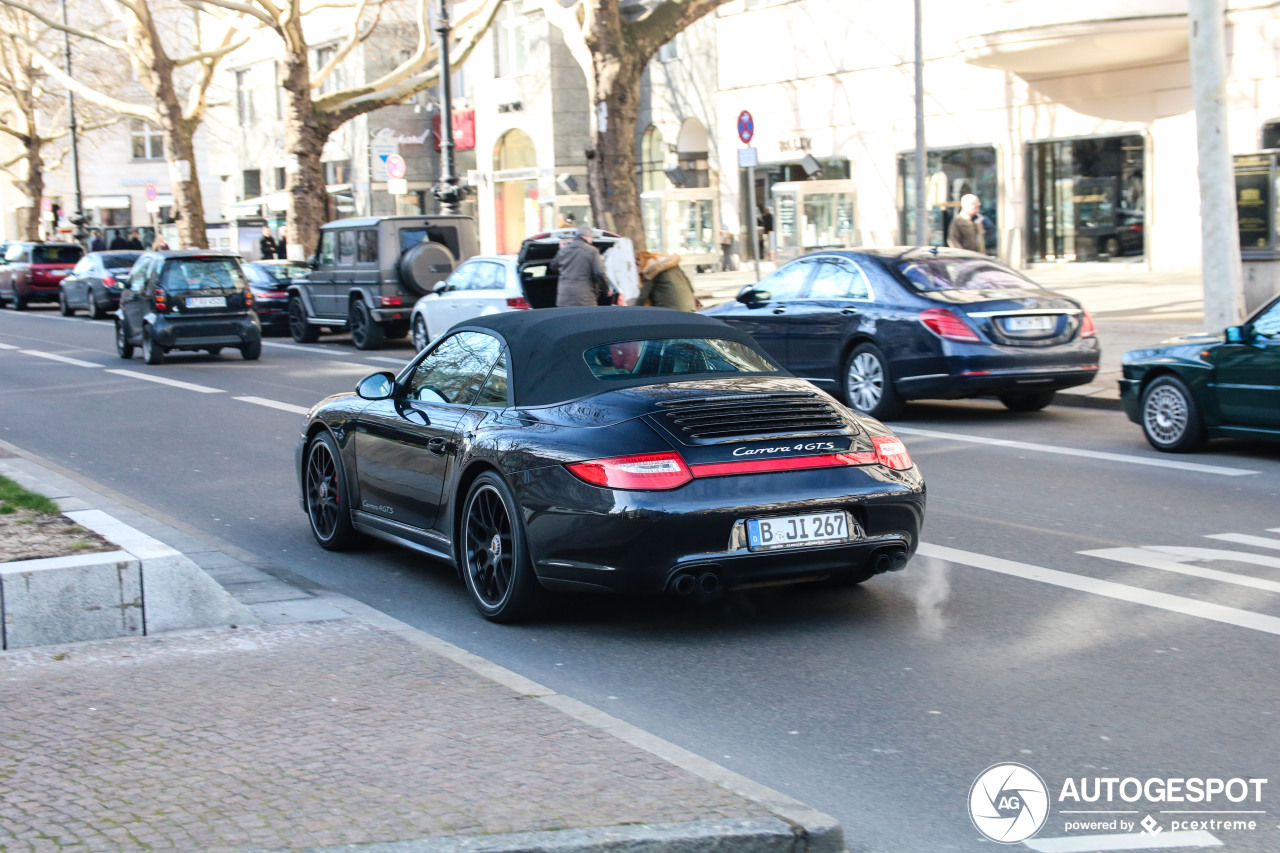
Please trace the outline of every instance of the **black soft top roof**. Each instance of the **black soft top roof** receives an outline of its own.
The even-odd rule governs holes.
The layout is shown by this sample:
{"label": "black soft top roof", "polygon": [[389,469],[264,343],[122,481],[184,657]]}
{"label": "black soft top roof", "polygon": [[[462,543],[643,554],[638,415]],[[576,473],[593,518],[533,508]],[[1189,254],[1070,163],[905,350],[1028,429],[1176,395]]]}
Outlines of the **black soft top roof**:
{"label": "black soft top roof", "polygon": [[[739,342],[758,352],[764,353],[751,336],[712,317],[669,309],[642,307],[574,307],[505,312],[471,319],[455,326],[451,331],[474,329],[496,334],[505,341],[510,351],[509,381],[515,406],[527,407],[551,405],[610,390],[698,378],[703,374],[681,375],[677,377],[651,377],[602,383],[591,371],[583,355],[586,350],[597,346],[636,340],[675,338],[720,338]],[[766,375],[790,376],[784,369]]]}

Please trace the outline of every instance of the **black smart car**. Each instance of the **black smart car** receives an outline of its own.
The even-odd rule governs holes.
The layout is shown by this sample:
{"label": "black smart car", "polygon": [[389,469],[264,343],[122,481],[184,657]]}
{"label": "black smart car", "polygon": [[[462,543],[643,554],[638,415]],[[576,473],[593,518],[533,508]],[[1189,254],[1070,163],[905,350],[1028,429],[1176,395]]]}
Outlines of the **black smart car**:
{"label": "black smart car", "polygon": [[820,252],[794,260],[740,293],[736,301],[708,309],[704,312],[748,332],[790,372],[843,396],[850,407],[882,419],[899,415],[903,401],[914,399],[952,399],[995,394],[1012,411],[1036,411],[1050,404],[1057,390],[1091,382],[1099,369],[1100,351],[1092,319],[1078,302],[1040,287],[1023,275],[985,255],[950,249],[894,248]]}
{"label": "black smart car", "polygon": [[296,451],[302,503],[316,540],[327,549],[349,548],[367,533],[455,563],[475,605],[487,619],[506,622],[534,615],[543,590],[692,593],[826,579],[837,584],[856,584],[880,572],[903,568],[916,549],[925,507],[925,484],[901,441],[876,420],[854,414],[805,381],[789,376],[746,334],[712,319],[665,309],[592,307],[499,313],[458,323],[396,375],[380,372],[360,381],[356,392],[329,397],[311,411]]}
{"label": "black smart car", "polygon": [[122,291],[116,323],[116,349],[121,358],[132,359],[134,348],[140,345],[147,364],[160,364],[169,350],[205,351],[215,356],[226,346],[238,348],[245,360],[257,360],[261,353],[261,327],[253,306],[253,297],[238,255],[204,250],[145,252],[130,271],[127,289]]}

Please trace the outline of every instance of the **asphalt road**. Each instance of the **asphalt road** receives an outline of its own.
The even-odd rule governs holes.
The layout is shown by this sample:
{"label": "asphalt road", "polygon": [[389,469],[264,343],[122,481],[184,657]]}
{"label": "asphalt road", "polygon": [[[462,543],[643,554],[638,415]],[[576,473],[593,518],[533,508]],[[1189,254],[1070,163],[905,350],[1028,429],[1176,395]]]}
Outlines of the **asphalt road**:
{"label": "asphalt road", "polygon": [[[1280,710],[1276,652],[1280,647],[1280,445],[1227,441],[1191,458],[1157,454],[1120,412],[1058,407],[1030,415],[1013,415],[991,400],[912,405],[896,427],[928,479],[929,505],[923,548],[907,570],[848,591],[772,590],[708,605],[669,599],[587,598],[570,600],[554,619],[517,628],[489,625],[474,612],[451,568],[379,543],[355,554],[330,554],[315,545],[298,504],[293,455],[304,409],[328,394],[350,390],[363,374],[403,364],[413,354],[406,343],[363,354],[338,337],[307,346],[269,338],[260,362],[174,353],[162,367],[116,358],[110,324],[38,310],[0,313],[0,437],[188,525],[194,531],[328,586],[827,811],[844,822],[851,849],[877,851],[991,850],[968,816],[969,793],[976,777],[992,764],[1020,761],[1047,782],[1051,811],[1033,850],[1099,849],[1045,841],[1070,835],[1067,820],[1156,820],[1162,832],[1142,839],[1165,847],[1206,837],[1175,834],[1173,820],[1255,820],[1258,828],[1208,833],[1231,851],[1280,850]],[[1196,802],[1059,801],[1067,779],[1092,787],[1094,778],[1262,778],[1261,800]]]}

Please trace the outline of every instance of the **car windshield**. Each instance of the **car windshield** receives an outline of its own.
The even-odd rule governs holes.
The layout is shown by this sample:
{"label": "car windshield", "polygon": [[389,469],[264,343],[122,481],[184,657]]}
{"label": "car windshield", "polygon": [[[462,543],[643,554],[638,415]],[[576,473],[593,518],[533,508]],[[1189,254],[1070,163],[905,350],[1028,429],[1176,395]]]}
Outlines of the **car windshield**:
{"label": "car windshield", "polygon": [[103,265],[108,269],[114,270],[119,269],[130,269],[140,256],[140,252],[134,254],[108,255],[102,255]]}
{"label": "car windshield", "polygon": [[161,285],[167,292],[220,289],[244,290],[247,281],[237,262],[229,258],[182,258],[170,260],[166,265]]}
{"label": "car windshield", "polygon": [[83,255],[82,249],[77,246],[36,246],[33,250],[32,264],[75,264]]}
{"label": "car windshield", "polygon": [[627,341],[594,347],[585,351],[584,356],[589,367],[596,378],[603,380],[639,379],[707,373],[770,373],[779,369],[762,354],[737,341],[711,338],[673,338]]}
{"label": "car windshield", "polygon": [[1011,269],[989,260],[974,258],[938,258],[934,259],[905,261],[897,263],[898,271],[911,287],[920,292],[929,292],[953,290],[986,290],[1040,288],[1035,283]]}

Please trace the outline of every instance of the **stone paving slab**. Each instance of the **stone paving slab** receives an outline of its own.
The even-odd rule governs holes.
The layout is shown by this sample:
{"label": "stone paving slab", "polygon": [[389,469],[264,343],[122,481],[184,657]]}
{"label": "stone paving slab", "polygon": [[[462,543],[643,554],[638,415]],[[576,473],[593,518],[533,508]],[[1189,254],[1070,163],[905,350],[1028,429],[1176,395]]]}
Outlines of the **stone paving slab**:
{"label": "stone paving slab", "polygon": [[769,809],[362,620],[347,620],[113,640],[0,654],[0,715],[5,745],[0,751],[0,850],[146,850],[217,851],[296,849],[633,825],[772,818]]}

